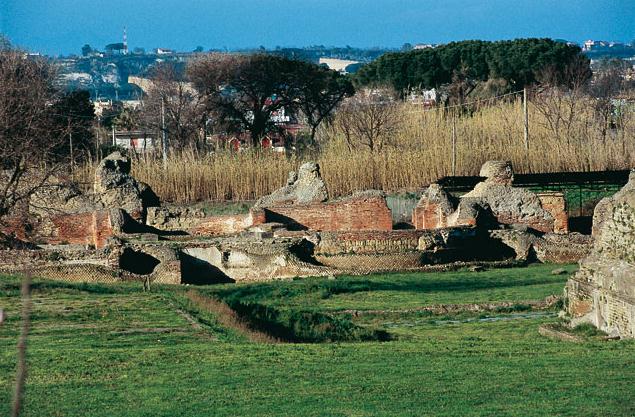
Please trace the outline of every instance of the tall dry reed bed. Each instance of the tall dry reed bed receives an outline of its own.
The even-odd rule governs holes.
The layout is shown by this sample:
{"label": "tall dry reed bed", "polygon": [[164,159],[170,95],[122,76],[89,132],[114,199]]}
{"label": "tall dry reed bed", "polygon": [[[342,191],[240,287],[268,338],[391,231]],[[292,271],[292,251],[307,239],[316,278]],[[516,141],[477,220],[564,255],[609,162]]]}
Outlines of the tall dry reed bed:
{"label": "tall dry reed bed", "polygon": [[[346,141],[342,130],[334,125],[320,132],[321,151],[312,155],[284,156],[265,151],[250,151],[238,153],[222,152],[205,156],[187,152],[170,155],[166,170],[160,158],[142,157],[133,165],[134,175],[151,186],[164,200],[180,203],[208,200],[253,200],[285,184],[288,172],[295,169],[303,160],[315,159],[319,162],[331,195],[335,197],[366,189],[381,189],[387,191],[416,190],[444,176],[452,174],[452,133],[454,128],[456,140],[456,175],[476,175],[483,162],[490,159],[511,160],[517,172],[523,173],[625,169],[635,167],[635,115],[633,109],[624,111],[616,128],[601,120],[593,110],[594,100],[580,97],[573,102],[561,97],[536,100],[529,105],[530,145],[528,152],[524,146],[522,105],[520,101],[505,102],[475,110],[469,115],[453,116],[440,110],[427,111],[409,104],[400,105],[397,127],[385,138],[383,148],[372,152],[358,140]],[[83,177],[89,178],[92,167],[83,167]]]}

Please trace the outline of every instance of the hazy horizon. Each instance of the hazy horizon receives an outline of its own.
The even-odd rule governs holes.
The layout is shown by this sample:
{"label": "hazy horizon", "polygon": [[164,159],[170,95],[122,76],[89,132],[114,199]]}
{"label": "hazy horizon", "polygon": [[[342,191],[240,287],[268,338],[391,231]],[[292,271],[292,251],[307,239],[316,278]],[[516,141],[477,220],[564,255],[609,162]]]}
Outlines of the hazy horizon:
{"label": "hazy horizon", "polygon": [[34,0],[4,0],[0,6],[0,29],[14,44],[32,51],[53,55],[78,54],[85,43],[102,50],[107,43],[122,42],[123,27],[127,27],[129,47],[155,48],[162,47],[185,51],[192,50],[199,45],[207,49],[236,49],[263,46],[269,48],[317,45],[396,48],[405,43],[441,43],[469,39],[495,40],[534,37],[547,37],[580,42],[590,39],[630,42],[635,38],[635,8],[630,0],[600,2],[588,0],[536,0],[531,2],[515,0],[475,0],[466,5],[466,1],[454,0],[407,1],[403,0],[351,0],[343,4],[334,0],[231,0],[193,0],[188,2],[169,0],[138,0],[131,4],[122,0],[103,1],[61,0],[38,1]]}

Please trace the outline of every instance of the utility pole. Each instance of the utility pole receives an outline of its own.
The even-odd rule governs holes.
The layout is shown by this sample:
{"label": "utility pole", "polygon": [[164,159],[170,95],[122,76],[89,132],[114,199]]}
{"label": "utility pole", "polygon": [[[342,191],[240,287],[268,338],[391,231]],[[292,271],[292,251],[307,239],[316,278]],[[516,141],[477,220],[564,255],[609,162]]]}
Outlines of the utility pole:
{"label": "utility pole", "polygon": [[167,169],[167,134],[165,124],[165,112],[164,97],[162,97],[161,102],[161,108],[162,130],[162,143],[163,159],[163,163],[164,169]]}
{"label": "utility pole", "polygon": [[452,123],[452,176],[456,176],[457,153],[456,126],[456,116],[455,112],[453,112]]}
{"label": "utility pole", "polygon": [[67,126],[69,138],[69,151],[70,159],[71,177],[74,182],[74,165],[73,144],[72,135],[71,122],[69,117],[68,121]]}
{"label": "utility pole", "polygon": [[72,132],[69,132],[69,143],[70,155],[71,175],[72,180],[74,181],[74,162],[73,147]]}
{"label": "utility pole", "polygon": [[101,142],[100,141],[100,135],[101,123],[100,125],[101,120],[101,116],[98,116],[97,119],[96,139],[95,146],[95,158],[98,162],[100,158],[99,155],[99,151]]}
{"label": "utility pole", "polygon": [[526,86],[523,90],[523,106],[524,128],[524,140],[525,148],[528,152],[529,148],[529,134],[528,111],[527,88]]}

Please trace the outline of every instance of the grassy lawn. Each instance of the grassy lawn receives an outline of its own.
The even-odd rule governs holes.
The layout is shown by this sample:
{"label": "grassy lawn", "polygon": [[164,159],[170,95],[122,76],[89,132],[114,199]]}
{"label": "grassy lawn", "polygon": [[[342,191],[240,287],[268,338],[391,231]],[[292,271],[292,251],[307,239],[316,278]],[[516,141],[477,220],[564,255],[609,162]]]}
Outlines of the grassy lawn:
{"label": "grassy lawn", "polygon": [[[537,332],[539,325],[557,320],[551,316],[501,314],[499,321],[484,321],[480,315],[440,317],[412,313],[390,316],[365,316],[358,319],[358,324],[386,328],[396,339],[389,342],[303,344],[297,343],[263,344],[249,342],[237,332],[221,327],[212,314],[200,311],[188,303],[183,287],[158,287],[145,294],[135,285],[102,286],[61,284],[37,281],[34,289],[33,322],[28,351],[29,372],[24,416],[245,416],[545,416],[635,416],[635,342],[588,339],[582,343],[570,343],[543,338]],[[460,303],[501,300],[522,301],[561,293],[566,276],[550,276],[553,266],[465,273],[386,275],[277,283],[281,293],[263,291],[269,284],[235,285],[233,291],[252,292],[253,300],[286,308],[308,308],[324,311],[349,308],[390,308],[443,302]],[[0,328],[0,416],[8,413],[14,374],[19,302],[16,279],[0,279],[0,307],[8,311],[8,319]],[[363,283],[374,287],[354,292],[335,292],[328,298],[316,297],[326,288]],[[232,286],[196,288],[203,295],[233,297]],[[361,292],[373,300],[367,305]]]}
{"label": "grassy lawn", "polygon": [[550,295],[562,295],[568,275],[552,275],[551,271],[557,268],[562,268],[571,273],[577,270],[577,265],[553,265],[535,264],[525,268],[495,269],[477,273],[465,271],[438,273],[413,273],[374,275],[367,277],[339,277],[335,280],[315,279],[302,279],[291,282],[227,285],[210,287],[206,292],[228,299],[234,298],[253,301],[281,307],[297,307],[320,310],[348,310],[407,309],[436,304],[457,304],[499,302],[503,301],[516,302],[531,300],[540,300]]}

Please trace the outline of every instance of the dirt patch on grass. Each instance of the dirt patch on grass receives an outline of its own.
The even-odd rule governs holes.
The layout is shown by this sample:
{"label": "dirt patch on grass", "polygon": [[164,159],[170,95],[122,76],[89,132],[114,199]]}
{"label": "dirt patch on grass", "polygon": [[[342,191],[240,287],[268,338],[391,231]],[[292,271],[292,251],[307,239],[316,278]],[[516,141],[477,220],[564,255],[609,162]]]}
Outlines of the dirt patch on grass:
{"label": "dirt patch on grass", "polygon": [[606,341],[619,339],[619,337],[611,336],[587,323],[572,327],[566,323],[560,322],[556,323],[546,324],[539,327],[539,334],[549,338],[569,342],[574,342],[579,343],[591,340],[599,340]]}
{"label": "dirt patch on grass", "polygon": [[539,326],[539,334],[548,338],[562,341],[580,343],[584,340],[578,335],[573,334],[569,331],[564,330],[558,326],[550,324]]}

